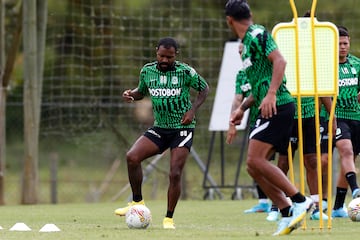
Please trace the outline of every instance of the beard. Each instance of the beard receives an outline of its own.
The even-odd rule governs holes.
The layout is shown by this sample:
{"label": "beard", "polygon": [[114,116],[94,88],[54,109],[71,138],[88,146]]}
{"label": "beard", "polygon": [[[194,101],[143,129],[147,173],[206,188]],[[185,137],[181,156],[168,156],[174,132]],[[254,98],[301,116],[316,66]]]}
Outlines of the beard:
{"label": "beard", "polygon": [[161,62],[160,61],[157,65],[159,70],[165,72],[171,70],[172,66],[172,65],[167,63]]}

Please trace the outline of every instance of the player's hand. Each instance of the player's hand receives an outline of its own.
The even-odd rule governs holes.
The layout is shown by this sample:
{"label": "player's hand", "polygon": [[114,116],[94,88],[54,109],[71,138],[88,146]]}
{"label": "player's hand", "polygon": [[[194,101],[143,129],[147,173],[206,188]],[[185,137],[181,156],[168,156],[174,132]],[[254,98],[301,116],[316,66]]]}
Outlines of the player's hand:
{"label": "player's hand", "polygon": [[181,123],[183,125],[188,125],[192,122],[195,117],[195,113],[194,110],[190,109],[190,110],[186,112],[182,118]]}
{"label": "player's hand", "polygon": [[262,117],[267,119],[272,117],[272,116],[277,114],[276,101],[276,95],[271,93],[268,93],[262,101],[259,107],[260,112]]}
{"label": "player's hand", "polygon": [[235,125],[229,125],[229,128],[227,132],[226,142],[227,144],[231,144],[233,141],[233,140],[236,136],[236,130],[237,132]]}
{"label": "player's hand", "polygon": [[131,94],[131,90],[129,89],[127,90],[125,90],[122,95],[122,97],[124,101],[129,103],[134,101],[134,98]]}
{"label": "player's hand", "polygon": [[236,110],[231,113],[229,124],[232,125],[240,125],[244,114],[244,111],[240,108],[242,107],[238,107]]}

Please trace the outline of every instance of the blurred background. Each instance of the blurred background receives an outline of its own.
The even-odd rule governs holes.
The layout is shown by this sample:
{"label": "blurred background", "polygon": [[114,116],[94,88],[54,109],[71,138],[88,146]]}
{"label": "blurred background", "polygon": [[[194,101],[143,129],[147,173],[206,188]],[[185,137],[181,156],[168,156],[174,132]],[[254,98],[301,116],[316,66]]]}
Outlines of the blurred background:
{"label": "blurred background", "polygon": [[[225,21],[224,10],[225,0],[66,0],[58,1],[48,0],[44,76],[42,88],[39,163],[39,202],[44,203],[91,202],[106,201],[127,201],[131,192],[128,184],[125,154],[131,145],[152,123],[151,103],[147,99],[131,104],[122,103],[121,96],[123,90],[137,87],[140,68],[146,63],[155,60],[155,48],[159,38],[169,36],[176,38],[181,46],[177,59],[193,66],[209,83],[211,90],[209,97],[197,114],[198,123],[193,144],[195,152],[189,156],[183,179],[183,199],[207,199],[209,192],[203,188],[204,170],[199,163],[211,162],[210,174],[215,183],[232,186],[237,177],[240,185],[252,186],[252,181],[243,167],[237,168],[241,157],[244,131],[240,131],[234,145],[224,145],[224,134],[209,132],[209,124],[225,42],[234,38]],[[5,204],[16,204],[20,202],[24,155],[24,102],[23,51],[20,45],[8,87],[6,117]],[[318,21],[328,21],[348,27],[351,37],[351,52],[360,57],[360,0],[318,0],[316,14]],[[148,165],[144,188],[144,199],[166,199],[169,155],[166,151],[162,156],[157,156],[144,162],[144,170]],[[278,22],[290,22],[293,16],[289,2],[285,0],[270,1],[258,0],[249,0],[255,23],[262,24],[270,31]],[[21,3],[17,0],[3,0],[5,4],[6,49],[10,48],[16,27]],[[295,1],[300,17],[311,7],[312,0]],[[230,187],[221,189],[224,198],[232,198],[234,189]],[[254,197],[250,194],[242,193],[242,197]],[[226,162],[220,162],[223,155]]]}

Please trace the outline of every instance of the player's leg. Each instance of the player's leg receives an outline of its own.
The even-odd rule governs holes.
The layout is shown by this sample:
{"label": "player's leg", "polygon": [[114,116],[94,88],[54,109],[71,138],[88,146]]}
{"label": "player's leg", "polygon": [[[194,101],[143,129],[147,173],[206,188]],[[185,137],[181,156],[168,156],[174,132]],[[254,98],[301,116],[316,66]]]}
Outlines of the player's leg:
{"label": "player's leg", "polygon": [[132,202],[127,204],[128,206],[121,208],[115,209],[115,214],[121,216],[125,216],[127,211],[128,211],[129,207],[135,204],[144,204],[142,193],[142,189],[143,174],[141,164],[143,160],[156,154],[160,151],[158,146],[151,140],[145,136],[140,136],[137,140],[126,154],[128,173],[129,182],[131,187],[133,198]]}
{"label": "player's leg", "polygon": [[189,153],[189,149],[184,147],[176,148],[171,150],[171,156],[169,176],[169,183],[167,196],[168,200],[167,205],[167,212],[165,218],[163,222],[163,227],[167,229],[176,229],[173,220],[173,215],[178,201],[180,197],[181,191],[181,178],[184,166]]}
{"label": "player's leg", "polygon": [[166,215],[163,221],[163,228],[168,229],[175,229],[175,225],[173,219],[173,215],[178,201],[181,193],[181,179],[184,166],[192,145],[194,129],[179,129],[169,131],[167,140],[169,144],[171,150],[171,154],[169,176],[169,183],[167,197],[168,197],[167,204],[167,210]]}
{"label": "player's leg", "polygon": [[346,208],[344,202],[345,204],[345,200],[347,193],[348,184],[345,177],[345,173],[340,170],[339,174],[338,175],[336,189],[334,205],[332,212],[332,217],[337,218],[347,218],[348,216]]}
{"label": "player's leg", "polygon": [[[249,173],[261,187],[269,198],[279,207],[283,217],[279,223],[279,228],[273,235],[280,235],[287,234],[301,225],[302,220],[305,218],[307,211],[312,204],[312,200],[302,195],[279,168],[268,161],[271,155],[276,150],[283,153],[287,150],[291,131],[295,108],[293,103],[281,106],[277,106],[277,114],[269,119],[259,118],[255,127],[250,134],[249,140],[247,163],[247,169]],[[290,205],[285,196],[285,194],[290,197],[294,205],[290,214]],[[284,127],[284,123],[289,123],[287,128]]]}

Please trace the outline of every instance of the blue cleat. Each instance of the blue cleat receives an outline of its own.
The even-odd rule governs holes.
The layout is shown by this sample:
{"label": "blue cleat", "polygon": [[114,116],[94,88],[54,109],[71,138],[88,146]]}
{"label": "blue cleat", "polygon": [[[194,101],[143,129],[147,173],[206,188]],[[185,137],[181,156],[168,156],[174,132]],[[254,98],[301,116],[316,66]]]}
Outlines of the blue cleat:
{"label": "blue cleat", "polygon": [[314,204],[312,199],[308,197],[305,198],[307,199],[303,202],[299,203],[294,203],[292,210],[292,215],[291,220],[288,226],[291,229],[295,229],[301,226],[303,221],[305,217],[307,212],[311,211],[311,208],[312,210]]}
{"label": "blue cleat", "polygon": [[[314,210],[310,217],[310,220],[320,220],[320,213],[319,209],[315,209],[317,210]],[[330,218],[324,213],[322,213],[322,218],[323,220],[327,220]]]}
{"label": "blue cleat", "polygon": [[270,211],[270,207],[271,207],[269,203],[260,203],[256,205],[251,208],[244,211],[244,213],[251,213],[266,212],[266,213]]}
{"label": "blue cleat", "polygon": [[332,217],[335,218],[348,218],[348,214],[346,210],[347,209],[341,208],[337,209],[333,209],[332,212]]}
{"label": "blue cleat", "polygon": [[293,229],[288,227],[289,224],[291,220],[291,217],[284,217],[279,221],[278,226],[277,232],[273,233],[273,236],[278,236],[290,234]]}

